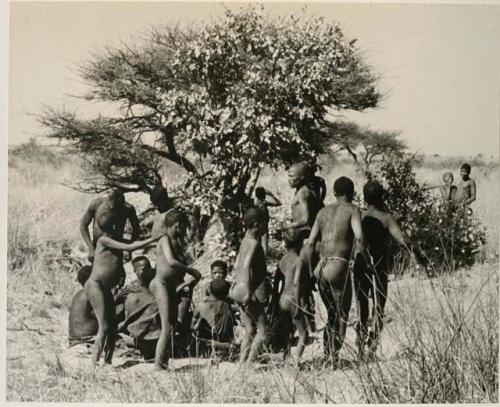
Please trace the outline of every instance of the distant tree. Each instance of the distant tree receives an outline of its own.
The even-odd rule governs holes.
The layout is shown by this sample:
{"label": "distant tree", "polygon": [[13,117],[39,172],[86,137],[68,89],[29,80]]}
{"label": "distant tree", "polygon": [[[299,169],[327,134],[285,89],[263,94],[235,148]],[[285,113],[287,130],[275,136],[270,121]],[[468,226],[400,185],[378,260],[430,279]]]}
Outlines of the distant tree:
{"label": "distant tree", "polygon": [[398,157],[402,157],[407,147],[406,143],[398,137],[401,135],[397,132],[375,131],[361,127],[355,123],[349,122],[335,122],[326,124],[323,130],[327,136],[324,139],[325,148],[327,144],[334,152],[344,151],[351,156],[357,164],[363,164],[365,170],[368,170],[373,162],[378,158],[389,155]]}
{"label": "distant tree", "polygon": [[177,180],[178,192],[185,195],[184,203],[204,207],[212,213],[226,203],[250,193],[263,166],[277,167],[313,157],[322,152],[321,140],[329,136],[321,133],[328,110],[352,109],[360,111],[377,105],[379,94],[375,88],[375,78],[361,58],[352,41],[346,41],[340,28],[319,18],[304,20],[294,16],[278,20],[266,19],[258,9],[251,7],[234,12],[227,10],[222,20],[192,31],[169,27],[154,30],[141,45],[127,45],[102,51],[81,68],[81,76],[91,89],[85,96],[90,101],[111,102],[119,109],[115,116],[84,119],[71,112],[48,109],[41,115],[40,121],[49,131],[48,136],[65,141],[68,151],[78,153],[86,162],[87,176],[74,186],[81,191],[98,192],[114,187],[129,191],[148,191],[161,181],[161,167],[167,161],[176,163],[184,170]]}

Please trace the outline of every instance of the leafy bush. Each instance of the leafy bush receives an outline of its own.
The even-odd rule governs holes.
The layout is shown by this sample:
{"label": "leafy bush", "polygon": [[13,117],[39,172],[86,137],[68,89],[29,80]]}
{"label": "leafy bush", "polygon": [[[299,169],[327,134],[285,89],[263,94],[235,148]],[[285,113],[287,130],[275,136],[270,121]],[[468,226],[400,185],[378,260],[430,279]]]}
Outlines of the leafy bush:
{"label": "leafy bush", "polygon": [[425,186],[418,183],[413,170],[411,158],[397,159],[392,157],[383,161],[380,165],[377,173],[367,172],[366,175],[369,180],[377,180],[383,184],[385,189],[385,200],[388,211],[393,214],[398,223],[409,238],[411,246],[415,249],[416,255],[423,264],[433,269],[437,267],[449,269],[474,264],[475,255],[486,242],[486,230],[473,215],[469,207],[454,207],[447,203],[438,200],[429,193]]}

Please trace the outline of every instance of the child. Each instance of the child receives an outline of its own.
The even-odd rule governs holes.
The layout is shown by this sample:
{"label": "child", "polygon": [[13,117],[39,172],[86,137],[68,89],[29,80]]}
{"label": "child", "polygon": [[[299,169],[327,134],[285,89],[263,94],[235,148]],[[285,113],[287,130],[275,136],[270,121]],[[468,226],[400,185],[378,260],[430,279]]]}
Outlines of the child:
{"label": "child", "polygon": [[433,186],[425,189],[432,189],[439,188],[440,193],[442,198],[445,203],[452,203],[456,192],[457,188],[453,183],[454,180],[452,172],[445,172],[442,176],[443,185]]}
{"label": "child", "polygon": [[222,277],[217,277],[211,281],[208,288],[209,294],[198,306],[193,318],[192,328],[198,338],[207,342],[211,349],[222,351],[219,355],[227,355],[234,345],[232,344],[234,337],[234,329],[235,321],[228,298],[230,284]]}
{"label": "child", "polygon": [[184,278],[186,273],[192,276],[193,280],[187,283],[192,289],[198,282],[201,278],[201,274],[196,270],[185,265],[182,258],[183,248],[182,243],[186,233],[187,225],[187,217],[175,208],[165,213],[164,222],[166,229],[166,233],[160,240],[157,246],[156,275],[150,284],[150,290],[157,301],[161,322],[161,331],[156,349],[154,367],[155,370],[163,370],[168,368],[168,358],[169,342],[172,324],[176,321],[177,315],[178,298],[177,291],[180,287],[184,288]]}
{"label": "child", "polygon": [[[254,204],[257,208],[261,209],[264,215],[266,226],[266,230],[264,234],[261,238],[261,241],[264,251],[267,257],[268,248],[269,234],[268,228],[269,220],[270,219],[269,214],[268,207],[274,207],[281,206],[281,202],[269,191],[268,191],[262,187],[257,187],[255,190],[255,195]],[[266,197],[270,197],[271,201],[267,200]]]}
{"label": "child", "polygon": [[[304,311],[308,302],[308,298],[311,293],[307,266],[300,256],[295,245],[296,239],[293,235],[293,231],[286,231],[283,236],[287,252],[281,259],[276,270],[274,285],[275,289],[277,289],[281,280],[283,283],[281,291],[278,295],[280,309],[295,326],[299,335],[296,358],[298,362],[303,353],[307,336],[307,329]],[[293,332],[290,332],[287,349],[284,354],[284,358],[289,357]]]}
{"label": "child", "polygon": [[[83,288],[73,296],[69,314],[69,347],[82,343],[94,343],[94,338],[98,331],[98,322]],[[90,276],[93,267],[89,265],[85,265],[78,270],[77,280],[81,285],[83,287]]]}
{"label": "child", "polygon": [[240,363],[253,361],[266,338],[267,322],[264,306],[267,302],[269,289],[266,277],[266,261],[264,251],[259,240],[266,230],[266,224],[264,215],[258,208],[252,207],[245,211],[243,218],[246,229],[245,235],[241,243],[238,256],[235,265],[235,280],[231,288],[229,296],[239,305],[242,324],[245,329],[245,334],[242,340],[240,356]]}
{"label": "child", "polygon": [[207,282],[204,286],[202,290],[202,300],[210,295],[210,282],[218,278],[226,279],[228,271],[227,263],[221,260],[215,260],[211,265],[211,281]]}
{"label": "child", "polygon": [[469,164],[466,163],[461,166],[460,171],[462,179],[460,183],[458,184],[456,192],[454,196],[454,201],[456,205],[460,205],[467,206],[476,200],[476,184],[474,180],[470,178],[471,168]]}
{"label": "child", "polygon": [[95,346],[95,350],[93,360],[94,364],[98,364],[103,349],[105,353],[104,364],[111,364],[115,343],[117,331],[114,299],[111,290],[120,283],[124,279],[125,273],[123,266],[123,251],[133,251],[144,247],[160,237],[151,237],[142,241],[130,243],[124,243],[111,238],[114,226],[107,223],[107,217],[98,217],[97,220],[102,231],[101,237],[97,240],[94,261],[91,275],[85,284],[84,289],[95,313],[99,325]]}

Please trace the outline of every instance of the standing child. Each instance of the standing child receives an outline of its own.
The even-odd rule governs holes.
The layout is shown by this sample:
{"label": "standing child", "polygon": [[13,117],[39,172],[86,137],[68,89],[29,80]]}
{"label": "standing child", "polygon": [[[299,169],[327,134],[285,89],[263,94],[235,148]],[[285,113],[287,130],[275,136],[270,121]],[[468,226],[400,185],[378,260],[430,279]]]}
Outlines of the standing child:
{"label": "standing child", "polygon": [[[298,332],[299,338],[296,357],[298,362],[304,350],[307,337],[307,327],[304,312],[307,308],[308,298],[311,293],[310,286],[310,280],[307,266],[300,256],[296,246],[296,240],[293,230],[285,232],[283,236],[287,252],[280,260],[276,271],[274,285],[276,291],[281,280],[282,286],[281,292],[278,294],[280,309],[290,322],[292,321]],[[284,355],[284,359],[288,357],[290,353],[291,343],[293,332],[290,332],[288,339],[288,345]]]}
{"label": "standing child", "polygon": [[458,185],[456,192],[454,196],[454,201],[456,205],[460,205],[467,206],[476,200],[476,184],[474,180],[470,178],[471,168],[469,164],[465,163],[460,167],[460,172],[462,179]]}
{"label": "standing child", "polygon": [[184,278],[186,273],[191,275],[194,279],[189,284],[192,289],[201,278],[201,274],[196,270],[187,266],[183,263],[182,252],[182,242],[186,233],[187,225],[187,217],[176,209],[168,211],[165,215],[164,220],[166,230],[166,234],[160,240],[157,246],[156,275],[150,284],[150,289],[157,302],[160,314],[161,324],[161,331],[156,350],[154,368],[156,370],[162,370],[168,368],[168,358],[169,342],[172,324],[174,324],[177,318],[178,296],[176,291],[180,286],[184,284]]}
{"label": "standing child", "polygon": [[85,292],[91,304],[97,319],[99,328],[96,339],[94,356],[93,359],[94,364],[98,363],[100,359],[103,349],[105,353],[104,360],[104,364],[111,364],[112,357],[116,340],[117,328],[114,298],[111,290],[119,284],[124,279],[125,273],[123,266],[123,251],[133,251],[144,247],[160,237],[152,237],[145,240],[131,243],[123,243],[112,238],[114,225],[110,224],[106,216],[96,218],[102,233],[96,243],[92,272],[84,287]]}
{"label": "standing child", "polygon": [[235,280],[231,288],[229,296],[239,305],[242,323],[245,329],[245,334],[242,340],[240,356],[240,363],[253,361],[266,338],[267,322],[265,311],[265,305],[268,299],[269,290],[266,278],[267,272],[265,254],[260,242],[261,236],[265,233],[266,223],[262,211],[257,208],[253,207],[245,211],[243,218],[246,229],[245,235],[241,243],[238,256],[235,265]]}
{"label": "standing child", "polygon": [[[257,208],[261,209],[264,215],[265,222],[266,228],[265,232],[261,238],[262,246],[265,254],[267,257],[269,236],[268,226],[270,217],[269,214],[268,207],[276,207],[282,205],[280,201],[269,191],[260,186],[255,189],[255,195],[254,204]],[[267,197],[272,198],[268,201]]]}

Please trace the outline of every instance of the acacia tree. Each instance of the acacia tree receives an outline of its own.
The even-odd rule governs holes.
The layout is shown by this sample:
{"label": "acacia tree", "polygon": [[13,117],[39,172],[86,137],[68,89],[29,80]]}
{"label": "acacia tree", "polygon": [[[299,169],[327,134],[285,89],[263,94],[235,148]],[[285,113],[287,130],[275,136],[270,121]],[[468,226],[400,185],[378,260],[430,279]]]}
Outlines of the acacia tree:
{"label": "acacia tree", "polygon": [[327,134],[322,131],[328,110],[352,109],[360,111],[377,105],[379,94],[375,88],[375,78],[363,61],[352,41],[348,42],[339,26],[326,22],[321,18],[302,19],[294,16],[277,20],[265,17],[261,10],[252,7],[234,11],[226,10],[223,18],[196,31],[167,27],[154,30],[142,43],[106,49],[81,68],[81,76],[91,90],[84,96],[90,101],[113,102],[118,108],[118,115],[85,120],[70,112],[49,110],[42,114],[40,120],[49,130],[49,136],[66,141],[68,151],[79,153],[86,162],[88,176],[75,185],[79,190],[97,192],[116,186],[126,191],[148,191],[161,180],[161,167],[167,160],[183,167],[183,175],[176,180],[179,192],[186,195],[184,202],[206,207],[211,214],[223,205],[224,197],[232,198],[248,195],[262,167],[277,167],[313,157],[321,152]]}
{"label": "acacia tree", "polygon": [[403,140],[399,139],[400,133],[396,132],[380,131],[374,131],[366,128],[362,128],[357,124],[350,122],[339,122],[335,123],[327,123],[324,131],[331,136],[324,141],[335,152],[344,151],[350,155],[356,163],[365,165],[363,169],[368,170],[375,159],[386,156],[403,157],[404,153],[407,148],[406,144]]}

